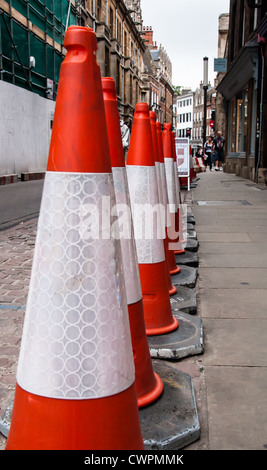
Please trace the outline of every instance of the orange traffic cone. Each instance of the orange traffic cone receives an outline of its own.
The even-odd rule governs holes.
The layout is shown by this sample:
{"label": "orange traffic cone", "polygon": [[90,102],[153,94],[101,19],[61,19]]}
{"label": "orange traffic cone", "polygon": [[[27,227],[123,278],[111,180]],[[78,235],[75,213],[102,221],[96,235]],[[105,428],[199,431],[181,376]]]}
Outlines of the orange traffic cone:
{"label": "orange traffic cone", "polygon": [[164,245],[166,272],[167,279],[169,292],[170,295],[177,293],[177,288],[174,286],[172,284],[168,261],[168,244],[166,235],[167,233],[167,228],[170,223],[170,218],[168,205],[168,201],[166,181],[166,177],[164,161],[163,152],[161,130],[161,124],[158,122],[156,122],[156,113],[150,110],[151,132],[152,130],[153,145],[155,160],[155,164],[157,175],[158,185],[160,188],[159,194],[161,203],[164,210],[163,231],[164,229]]}
{"label": "orange traffic cone", "polygon": [[134,367],[124,279],[122,269],[120,241],[106,235],[103,218],[96,224],[96,216],[104,198],[108,199],[112,209],[115,200],[100,72],[95,59],[95,51],[97,47],[96,35],[90,28],[71,26],[66,32],[64,46],[68,51],[61,67],[54,122],[39,218],[36,241],[17,376],[17,383],[10,430],[6,449],[53,450],[109,450],[144,449],[140,426],[134,375]]}
{"label": "orange traffic cone", "polygon": [[164,159],[166,175],[168,196],[171,224],[167,231],[168,251],[168,260],[170,273],[171,275],[176,274],[180,272],[180,268],[176,265],[174,249],[171,249],[173,245],[177,246],[179,239],[178,227],[177,220],[177,200],[175,180],[174,169],[173,152],[171,132],[171,124],[164,123],[164,126],[162,135]]}
{"label": "orange traffic cone", "polygon": [[[151,220],[150,214],[158,207],[159,203],[152,137],[148,105],[144,103],[138,103],[135,109],[132,131],[126,167],[128,179],[130,198],[133,216],[134,231],[136,244],[143,300],[146,335],[158,335],[174,331],[178,326],[178,320],[173,317],[171,309],[166,273],[164,248],[163,239],[158,236],[156,219]],[[149,217],[144,217],[144,209],[150,210]],[[150,231],[146,230],[148,221]],[[161,225],[161,216],[159,219]]]}
{"label": "orange traffic cone", "polygon": [[122,252],[122,258],[124,273],[129,316],[135,368],[135,379],[138,403],[139,408],[152,403],[163,393],[163,383],[159,376],[153,372],[152,363],[148,345],[145,327],[142,294],[135,242],[133,232],[132,216],[130,210],[130,202],[127,177],[121,135],[115,83],[112,78],[102,78],[102,83],[110,150],[111,163],[114,182],[117,212],[126,208],[129,209],[128,216],[124,221],[123,232],[120,237]]}
{"label": "orange traffic cone", "polygon": [[159,200],[159,204],[161,204],[163,210],[162,211],[162,219],[161,221],[162,225],[162,229],[163,239],[167,238],[166,237],[165,228],[165,209],[164,205],[162,185],[161,178],[161,171],[160,167],[159,154],[157,138],[156,121],[156,115],[154,111],[150,111],[149,113],[151,129],[153,147],[154,159],[156,174],[157,183]]}
{"label": "orange traffic cone", "polygon": [[177,248],[178,249],[174,250],[174,254],[181,254],[185,253],[185,251],[182,244],[187,240],[183,240],[183,227],[181,213],[180,209],[182,206],[182,201],[181,196],[179,179],[177,161],[176,155],[175,140],[175,132],[171,132],[172,142],[172,151],[174,163],[174,177],[175,181],[176,199],[177,203],[176,222],[176,226],[179,234],[178,237],[177,244]]}

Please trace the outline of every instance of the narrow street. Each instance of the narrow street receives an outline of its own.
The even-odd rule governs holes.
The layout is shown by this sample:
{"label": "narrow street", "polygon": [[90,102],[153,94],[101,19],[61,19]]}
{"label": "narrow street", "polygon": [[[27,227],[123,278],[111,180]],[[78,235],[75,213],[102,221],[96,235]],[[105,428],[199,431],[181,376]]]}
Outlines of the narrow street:
{"label": "narrow street", "polygon": [[[188,446],[187,450],[264,450],[267,446],[267,400],[266,396],[267,378],[267,332],[266,323],[267,283],[267,255],[264,249],[267,229],[267,189],[233,174],[209,172],[198,174],[198,186],[185,196],[192,201],[192,208],[196,223],[195,227],[199,244],[198,254],[199,262],[196,290],[198,301],[197,315],[202,318],[204,333],[204,353],[168,363],[174,368],[189,374],[193,379],[200,425],[200,439]],[[0,236],[1,269],[0,312],[0,416],[12,402],[16,378],[16,371],[35,240],[37,216],[1,231]],[[20,188],[26,196],[26,189],[35,187],[36,195],[38,184],[24,183],[15,187],[18,200]],[[6,438],[0,433],[0,449],[4,449]],[[17,218],[28,217],[30,212],[20,212]]]}
{"label": "narrow street", "polygon": [[19,222],[22,222],[38,216],[40,206],[43,184],[43,180],[34,180],[36,181],[20,182],[0,186],[0,231],[7,228],[15,225]]}

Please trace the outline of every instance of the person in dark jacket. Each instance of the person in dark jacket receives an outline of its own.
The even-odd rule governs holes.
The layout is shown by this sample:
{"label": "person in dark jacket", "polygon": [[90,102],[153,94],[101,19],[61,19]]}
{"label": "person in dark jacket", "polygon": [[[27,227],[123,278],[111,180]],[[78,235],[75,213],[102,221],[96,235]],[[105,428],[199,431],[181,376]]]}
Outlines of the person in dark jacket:
{"label": "person in dark jacket", "polygon": [[214,138],[214,146],[215,166],[215,171],[222,171],[222,166],[224,162],[224,151],[225,139],[222,135],[222,132],[220,131],[217,132],[217,137]]}
{"label": "person in dark jacket", "polygon": [[212,159],[213,155],[214,147],[212,136],[209,136],[207,140],[204,145],[204,152],[205,150],[204,158],[204,162],[207,168],[208,165],[209,167],[211,172],[212,168]]}

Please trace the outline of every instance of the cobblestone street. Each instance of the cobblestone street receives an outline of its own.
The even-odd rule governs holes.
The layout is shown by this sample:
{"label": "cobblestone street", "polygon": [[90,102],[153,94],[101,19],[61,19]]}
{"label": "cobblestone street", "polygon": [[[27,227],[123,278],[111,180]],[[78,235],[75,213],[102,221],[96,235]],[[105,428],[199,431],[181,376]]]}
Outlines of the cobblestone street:
{"label": "cobblestone street", "polygon": [[[13,399],[16,380],[17,359],[19,354],[21,337],[31,269],[35,240],[37,218],[36,218],[0,232],[0,414],[1,416]],[[4,449],[6,440],[0,432],[0,449]]]}

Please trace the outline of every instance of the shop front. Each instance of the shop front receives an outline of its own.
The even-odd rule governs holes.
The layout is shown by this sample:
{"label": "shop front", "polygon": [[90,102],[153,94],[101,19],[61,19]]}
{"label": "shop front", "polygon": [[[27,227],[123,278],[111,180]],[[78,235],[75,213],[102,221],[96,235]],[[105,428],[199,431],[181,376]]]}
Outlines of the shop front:
{"label": "shop front", "polygon": [[257,140],[259,136],[259,109],[258,102],[259,80],[259,49],[257,37],[244,46],[237,58],[231,66],[223,79],[217,87],[218,92],[222,94],[224,98],[227,120],[226,131],[225,162],[224,170],[254,181],[257,166],[258,150]]}

